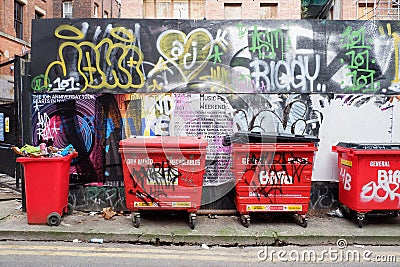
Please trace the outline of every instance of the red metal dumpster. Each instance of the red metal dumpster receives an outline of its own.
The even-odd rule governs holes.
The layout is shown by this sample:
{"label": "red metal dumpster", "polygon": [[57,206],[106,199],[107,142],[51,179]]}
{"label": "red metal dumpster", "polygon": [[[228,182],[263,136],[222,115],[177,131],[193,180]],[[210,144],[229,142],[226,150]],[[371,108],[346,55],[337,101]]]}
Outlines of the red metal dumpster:
{"label": "red metal dumpster", "polygon": [[273,135],[257,133],[237,132],[231,138],[231,143],[233,143],[233,162],[232,166],[236,179],[236,196],[235,200],[237,209],[240,214],[242,224],[246,227],[249,227],[250,221],[250,214],[254,212],[287,212],[294,215],[297,223],[304,227],[308,226],[305,216],[308,211],[310,197],[311,181],[314,153],[317,149],[316,146],[317,138],[309,136],[279,135]]}
{"label": "red metal dumpster", "polygon": [[63,157],[41,157],[37,158],[31,157],[19,157],[15,160],[22,164],[24,168],[26,207],[28,224],[47,224],[51,226],[58,226],[61,221],[61,216],[69,212],[68,202],[69,182],[69,173],[71,160],[77,156],[78,152],[74,152]]}
{"label": "red metal dumpster", "polygon": [[182,210],[189,212],[189,225],[194,230],[196,219],[196,213],[201,205],[203,178],[205,171],[205,159],[207,146],[207,142],[204,138],[184,136],[162,136],[140,137],[139,136],[126,139],[120,141],[120,147],[119,152],[121,153],[124,177],[126,200],[126,207],[133,212],[132,220],[135,227],[140,227],[140,210]]}
{"label": "red metal dumpster", "polygon": [[338,153],[339,200],[341,209],[344,216],[350,218],[355,215],[360,229],[363,225],[366,214],[370,212],[380,213],[382,212],[392,216],[397,216],[400,209],[400,144],[377,144],[379,143],[361,144],[341,142],[332,147],[332,151]]}

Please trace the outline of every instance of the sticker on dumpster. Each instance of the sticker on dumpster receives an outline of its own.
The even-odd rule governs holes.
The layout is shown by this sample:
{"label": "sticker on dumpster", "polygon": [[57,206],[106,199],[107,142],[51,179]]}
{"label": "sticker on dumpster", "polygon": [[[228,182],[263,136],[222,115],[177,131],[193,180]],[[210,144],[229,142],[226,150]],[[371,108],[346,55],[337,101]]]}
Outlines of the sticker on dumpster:
{"label": "sticker on dumpster", "polygon": [[191,202],[172,202],[172,207],[191,207]]}
{"label": "sticker on dumpster", "polygon": [[157,207],[161,206],[168,207],[173,207],[177,208],[182,207],[191,207],[191,202],[184,201],[186,202],[163,202],[159,203],[155,202],[134,202],[134,207]]}
{"label": "sticker on dumpster", "polygon": [[246,210],[249,211],[302,211],[302,205],[277,205],[271,204],[273,205],[246,205]]}
{"label": "sticker on dumpster", "polygon": [[341,165],[347,166],[348,167],[352,167],[352,161],[344,159],[341,159]]}
{"label": "sticker on dumpster", "polygon": [[155,202],[134,202],[134,207],[155,207],[159,206],[159,204]]}

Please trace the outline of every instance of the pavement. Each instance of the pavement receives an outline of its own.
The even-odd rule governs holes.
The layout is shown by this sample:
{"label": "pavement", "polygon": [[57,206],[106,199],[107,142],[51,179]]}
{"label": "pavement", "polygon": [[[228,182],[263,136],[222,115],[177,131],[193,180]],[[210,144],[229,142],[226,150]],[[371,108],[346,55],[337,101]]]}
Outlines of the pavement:
{"label": "pavement", "polygon": [[348,244],[373,245],[400,245],[400,218],[385,216],[367,216],[364,226],[359,228],[356,220],[350,220],[336,216],[334,211],[315,212],[311,210],[307,216],[308,222],[307,227],[300,227],[289,214],[281,213],[274,216],[270,213],[258,213],[251,216],[251,222],[248,228],[242,226],[239,215],[225,215],[211,214],[197,215],[195,228],[191,229],[186,221],[187,214],[161,211],[141,214],[141,222],[138,228],[133,227],[131,213],[97,212],[89,212],[73,211],[71,215],[64,215],[59,226],[38,225],[28,224],[26,212],[22,211],[21,194],[5,186],[0,177],[0,240],[29,241],[47,241],[88,242],[92,239],[97,239],[97,242],[111,242],[141,244],[170,245],[245,246],[286,245],[334,245],[338,240],[345,239]]}

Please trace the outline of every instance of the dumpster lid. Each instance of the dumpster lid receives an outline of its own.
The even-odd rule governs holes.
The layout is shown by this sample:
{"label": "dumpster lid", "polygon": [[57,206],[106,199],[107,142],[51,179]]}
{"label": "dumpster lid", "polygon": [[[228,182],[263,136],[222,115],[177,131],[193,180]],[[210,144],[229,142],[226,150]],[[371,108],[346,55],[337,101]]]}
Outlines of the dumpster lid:
{"label": "dumpster lid", "polygon": [[232,143],[306,143],[311,142],[315,143],[320,141],[317,137],[309,135],[299,135],[283,133],[269,133],[253,132],[239,131],[230,136],[224,136],[224,145],[228,146]]}
{"label": "dumpster lid", "polygon": [[131,136],[130,138],[124,139],[120,141],[120,148],[144,147],[149,148],[206,148],[208,144],[206,139],[200,137],[192,136]]}
{"label": "dumpster lid", "polygon": [[335,146],[340,147],[349,148],[353,149],[368,150],[400,150],[400,143],[360,143],[344,142],[340,142]]}

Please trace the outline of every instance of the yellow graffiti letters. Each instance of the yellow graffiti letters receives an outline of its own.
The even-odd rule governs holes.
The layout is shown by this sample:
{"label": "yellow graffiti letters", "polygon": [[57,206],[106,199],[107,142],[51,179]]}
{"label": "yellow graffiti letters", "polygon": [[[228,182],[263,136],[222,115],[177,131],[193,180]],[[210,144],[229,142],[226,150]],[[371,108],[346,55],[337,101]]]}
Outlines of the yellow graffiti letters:
{"label": "yellow graffiti letters", "polygon": [[[80,91],[84,92],[88,89],[112,89],[116,88],[127,89],[133,89],[143,87],[145,80],[141,67],[144,56],[141,50],[135,45],[136,39],[132,31],[122,27],[107,28],[108,35],[96,43],[88,41],[79,41],[85,39],[85,34],[74,26],[62,25],[55,30],[55,35],[60,39],[64,41],[59,47],[58,56],[58,60],[51,62],[46,69],[44,77],[52,77],[62,75],[61,79],[66,80],[71,78],[75,79],[75,84],[80,84]],[[44,79],[44,87],[49,88],[53,87],[48,79]]]}

